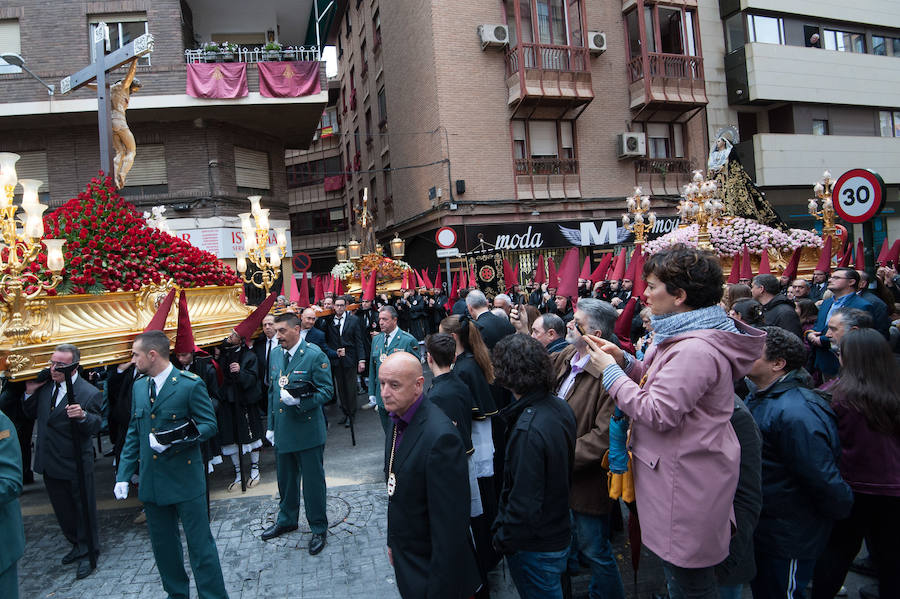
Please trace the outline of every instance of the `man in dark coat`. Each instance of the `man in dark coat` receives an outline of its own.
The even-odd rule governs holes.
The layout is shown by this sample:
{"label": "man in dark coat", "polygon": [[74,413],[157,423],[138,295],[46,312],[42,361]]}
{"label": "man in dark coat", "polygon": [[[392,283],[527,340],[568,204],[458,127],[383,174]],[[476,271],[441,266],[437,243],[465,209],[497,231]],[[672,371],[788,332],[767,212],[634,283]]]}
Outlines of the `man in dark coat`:
{"label": "man in dark coat", "polygon": [[224,379],[220,389],[221,405],[218,416],[218,433],[223,455],[229,456],[235,468],[235,478],[227,487],[228,492],[241,488],[241,475],[240,454],[250,453],[251,469],[247,482],[247,486],[254,486],[260,481],[259,460],[259,451],[265,431],[261,418],[262,408],[259,379],[259,367],[255,353],[245,345],[245,340],[238,332],[232,331],[222,347],[220,363]]}
{"label": "man in dark coat", "polygon": [[456,351],[456,343],[451,334],[438,333],[428,337],[426,341],[426,358],[429,368],[434,375],[431,386],[427,393],[427,398],[444,412],[460,432],[467,456],[474,453],[471,436],[473,403],[471,391],[452,369]]}
{"label": "man in dark coat", "polygon": [[424,381],[420,360],[404,351],[388,355],[377,372],[385,408],[390,414],[392,429],[385,439],[385,469],[387,476],[388,510],[387,539],[389,559],[394,567],[399,593],[405,599],[466,599],[473,596],[481,583],[469,538],[470,490],[464,445],[458,430],[438,407],[423,396]]}
{"label": "man in dark coat", "polygon": [[[52,384],[27,381],[23,404],[26,415],[37,420],[37,439],[35,447],[34,471],[43,475],[46,489],[61,529],[72,548],[62,559],[63,565],[78,561],[77,578],[87,577],[94,569],[90,562],[89,546],[99,553],[99,542],[97,526],[92,438],[101,428],[101,392],[73,371],[72,378],[75,403],[69,404],[64,373],[56,369],[80,361],[80,350],[72,344],[60,344],[52,354],[50,369]],[[73,419],[77,424],[81,448],[81,456],[73,455],[72,424]],[[80,484],[85,484],[87,508],[92,514],[90,528],[84,520],[85,509],[81,497]],[[77,459],[83,461],[85,481],[77,480]]]}
{"label": "man in dark coat", "polygon": [[816,560],[825,548],[834,520],[847,518],[853,505],[853,493],[841,476],[838,466],[841,450],[835,413],[826,400],[808,388],[809,378],[803,367],[807,355],[799,338],[777,327],[766,327],[765,353],[753,365],[747,376],[750,392],[746,402],[760,430],[762,441],[762,511],[754,535],[757,574],[751,585],[755,598],[802,597],[811,578]]}
{"label": "man in dark coat", "polygon": [[828,288],[828,283],[829,277],[828,272],[816,269],[813,273],[812,280],[808,294],[808,298],[816,302],[822,299],[825,292]]}
{"label": "man in dark coat", "polygon": [[490,351],[499,340],[508,335],[516,333],[514,328],[508,319],[503,319],[490,312],[490,307],[484,294],[479,290],[473,290],[466,296],[466,306],[471,317],[475,322],[487,347]]}
{"label": "man in dark coat", "polygon": [[[363,338],[363,342],[365,353],[365,373],[368,369],[368,365],[371,355],[371,339],[380,332],[378,321],[378,311],[371,300],[362,300],[360,308],[356,311],[355,315],[359,320]],[[362,376],[360,379],[363,390],[368,394],[369,390],[366,376]]]}
{"label": "man in dark coat", "polygon": [[[269,360],[271,355],[271,351],[278,346],[278,341],[275,335],[274,318],[276,317],[272,314],[267,314],[262,320],[261,325],[262,333],[253,340],[252,350],[256,356],[260,375],[259,379],[260,385],[260,396],[263,406],[267,405],[268,388],[270,384],[268,377]],[[267,419],[267,414],[261,413],[263,420]],[[265,412],[266,408],[264,407],[259,412]]]}
{"label": "man in dark coat", "polygon": [[451,309],[451,315],[462,315],[466,313],[466,302],[465,298],[467,297],[469,290],[464,288],[459,290],[459,297],[453,305]]}
{"label": "man in dark coat", "polygon": [[326,343],[337,355],[331,359],[331,367],[338,399],[343,413],[343,419],[339,422],[349,428],[351,420],[355,417],[358,402],[357,385],[357,375],[364,371],[366,362],[363,335],[359,320],[354,316],[346,312],[347,298],[337,297],[334,302],[334,316],[327,319],[325,331]]}
{"label": "man in dark coat", "polygon": [[772,274],[760,274],[752,279],[751,290],[752,296],[762,305],[764,322],[768,326],[777,326],[789,331],[800,337],[802,333],[802,329],[798,314],[796,313],[794,303],[781,293],[779,280]]}

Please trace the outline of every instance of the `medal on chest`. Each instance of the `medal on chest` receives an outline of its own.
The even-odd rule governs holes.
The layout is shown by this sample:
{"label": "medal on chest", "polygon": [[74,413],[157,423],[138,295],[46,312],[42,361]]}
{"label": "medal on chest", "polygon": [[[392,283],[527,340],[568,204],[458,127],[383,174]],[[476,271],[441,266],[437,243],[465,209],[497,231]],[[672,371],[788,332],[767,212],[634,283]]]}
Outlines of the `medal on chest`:
{"label": "medal on chest", "polygon": [[283,389],[288,383],[289,382],[289,378],[287,375],[281,374],[279,377],[278,381],[279,387]]}

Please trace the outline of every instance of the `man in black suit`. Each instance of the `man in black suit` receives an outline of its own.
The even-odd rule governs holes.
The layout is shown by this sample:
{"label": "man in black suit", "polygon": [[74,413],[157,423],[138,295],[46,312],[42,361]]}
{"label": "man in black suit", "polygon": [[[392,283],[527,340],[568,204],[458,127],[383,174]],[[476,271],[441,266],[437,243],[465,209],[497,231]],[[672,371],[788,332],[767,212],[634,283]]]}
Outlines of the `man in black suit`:
{"label": "man in black suit", "polygon": [[[89,575],[94,569],[90,562],[89,547],[99,548],[95,498],[92,438],[101,428],[101,392],[73,371],[72,378],[75,403],[69,403],[64,374],[58,368],[79,362],[80,350],[72,344],[61,344],[52,352],[50,364],[51,384],[27,381],[22,407],[28,416],[37,420],[37,439],[35,448],[34,471],[43,475],[45,486],[55,514],[66,539],[72,544],[72,548],[62,559],[63,565],[78,561],[77,578],[81,579]],[[81,445],[81,457],[73,455],[72,424],[73,420],[77,423]],[[87,509],[92,512],[91,527],[84,521],[80,486],[83,482],[87,498]],[[76,459],[83,459],[85,480],[78,481]]]}
{"label": "man in black suit", "polygon": [[311,308],[307,308],[302,312],[301,319],[301,339],[317,346],[331,359],[336,359],[337,355],[326,343],[325,334],[318,328],[316,311]]}
{"label": "man in black suit", "polygon": [[325,328],[326,345],[334,351],[337,356],[330,361],[338,399],[344,416],[340,423],[349,428],[351,419],[355,417],[358,402],[357,385],[357,374],[365,370],[365,352],[360,324],[358,318],[346,312],[347,298],[340,296],[334,300],[334,316],[327,319]]}
{"label": "man in black suit", "polygon": [[[372,338],[380,332],[378,320],[378,309],[374,306],[372,301],[363,299],[361,302],[361,307],[356,311],[355,316],[359,319],[363,338],[362,340],[365,352],[364,359],[366,363],[364,367],[364,373],[368,371],[368,365],[371,355],[371,346]],[[368,383],[366,375],[360,377],[361,384],[366,394],[369,395]]]}
{"label": "man in black suit", "polygon": [[413,354],[397,352],[389,355],[380,366],[378,376],[383,401],[392,423],[392,432],[386,436],[385,465],[389,500],[387,538],[389,559],[394,567],[399,593],[406,599],[433,598],[462,599],[471,597],[481,584],[468,532],[470,496],[467,463],[462,438],[447,416],[423,395],[424,380],[421,364]]}
{"label": "man in black suit", "polygon": [[268,314],[263,319],[261,323],[262,333],[254,339],[252,349],[256,355],[261,375],[260,380],[262,404],[266,405],[261,411],[264,421],[267,421],[267,405],[268,390],[270,382],[269,377],[269,357],[272,350],[278,346],[278,341],[275,335],[275,316],[272,314]]}
{"label": "man in black suit", "polygon": [[487,347],[490,351],[498,341],[508,335],[515,333],[515,329],[508,319],[503,319],[490,312],[490,307],[484,294],[479,290],[472,290],[466,297],[466,306],[471,317],[475,322]]}

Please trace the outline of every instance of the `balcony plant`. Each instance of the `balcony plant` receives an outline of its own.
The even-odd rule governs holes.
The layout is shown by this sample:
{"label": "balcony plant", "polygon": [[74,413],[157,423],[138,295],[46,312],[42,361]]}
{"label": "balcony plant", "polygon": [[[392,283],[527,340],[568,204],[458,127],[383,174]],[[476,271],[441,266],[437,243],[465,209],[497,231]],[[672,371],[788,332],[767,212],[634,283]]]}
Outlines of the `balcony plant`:
{"label": "balcony plant", "polygon": [[277,61],[281,60],[282,52],[282,45],[278,42],[273,41],[267,43],[263,48],[264,51],[268,60]]}
{"label": "balcony plant", "polygon": [[203,44],[201,48],[205,54],[204,55],[204,60],[207,62],[214,62],[217,60],[221,47],[219,43],[214,41],[210,41]]}

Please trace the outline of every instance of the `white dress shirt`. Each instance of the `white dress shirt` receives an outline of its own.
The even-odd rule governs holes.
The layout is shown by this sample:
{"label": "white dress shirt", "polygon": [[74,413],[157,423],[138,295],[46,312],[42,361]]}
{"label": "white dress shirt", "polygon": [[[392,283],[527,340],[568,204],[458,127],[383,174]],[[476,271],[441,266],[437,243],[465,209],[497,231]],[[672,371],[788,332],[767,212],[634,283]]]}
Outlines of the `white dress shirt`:
{"label": "white dress shirt", "polygon": [[170,362],[167,367],[161,372],[157,376],[150,377],[150,382],[155,385],[155,392],[157,397],[158,397],[167,378],[172,371],[174,367]]}

